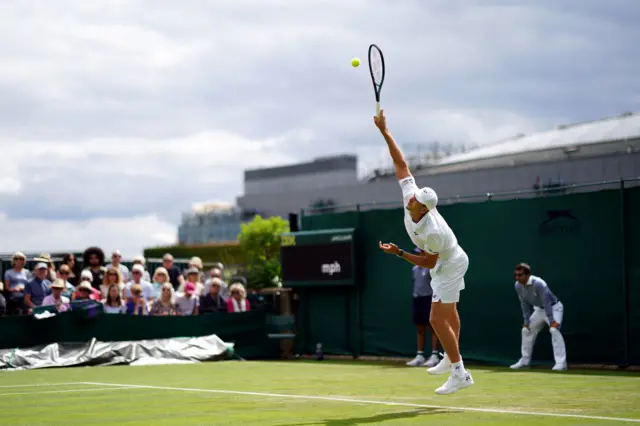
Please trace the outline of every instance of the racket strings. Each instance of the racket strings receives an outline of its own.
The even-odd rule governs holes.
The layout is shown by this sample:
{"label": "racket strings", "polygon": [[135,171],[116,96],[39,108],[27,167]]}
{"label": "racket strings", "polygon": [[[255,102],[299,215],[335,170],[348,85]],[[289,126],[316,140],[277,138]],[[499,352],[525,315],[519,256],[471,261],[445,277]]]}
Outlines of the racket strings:
{"label": "racket strings", "polygon": [[372,49],[370,56],[371,69],[375,83],[379,85],[381,83],[383,74],[382,65],[382,60],[379,53],[376,49]]}

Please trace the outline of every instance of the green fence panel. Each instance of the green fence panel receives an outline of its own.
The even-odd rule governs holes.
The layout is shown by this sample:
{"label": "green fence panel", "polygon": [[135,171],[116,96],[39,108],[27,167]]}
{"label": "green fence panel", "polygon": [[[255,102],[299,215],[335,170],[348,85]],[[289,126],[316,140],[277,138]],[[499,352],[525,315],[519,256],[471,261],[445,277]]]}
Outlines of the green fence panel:
{"label": "green fence panel", "polygon": [[396,356],[413,354],[416,350],[416,335],[411,313],[412,295],[411,264],[394,256],[383,253],[378,246],[379,241],[395,243],[409,251],[413,246],[404,228],[402,208],[392,210],[368,211],[361,213],[359,232],[362,244],[359,248],[365,261],[365,282],[362,288],[362,329],[364,353],[379,356]]}
{"label": "green fence panel", "polygon": [[312,295],[309,299],[308,314],[311,319],[306,350],[309,354],[316,350],[316,344],[321,343],[324,352],[330,354],[350,354],[348,311],[346,305],[350,303],[350,296],[338,288],[319,288],[312,291]]}
{"label": "green fence panel", "polygon": [[629,330],[630,362],[634,365],[640,365],[640,187],[626,189],[626,224],[625,231],[627,238],[627,251],[626,255],[627,263],[627,273],[629,292],[629,321],[630,325]]}
{"label": "green fence panel", "polygon": [[[295,289],[300,299],[300,308],[298,317],[298,347],[309,353],[315,351],[317,343],[322,343],[324,352],[330,354],[353,354],[361,346],[358,308],[358,288],[321,288]],[[358,221],[358,212],[345,212],[334,214],[321,214],[310,216],[303,216],[301,222],[302,230],[338,229],[343,228],[356,228]],[[363,273],[359,269],[358,274]]]}
{"label": "green fence panel", "polygon": [[277,345],[266,338],[266,312],[259,310],[242,313],[229,314],[225,313],[215,313],[197,316],[173,317],[152,316],[100,315],[94,318],[82,318],[71,312],[62,313],[53,318],[38,320],[31,316],[0,317],[0,348],[21,348],[56,342],[86,342],[94,338],[100,341],[129,341],[178,337],[196,337],[215,334],[224,341],[235,343],[237,354],[247,358],[263,358],[277,356]]}

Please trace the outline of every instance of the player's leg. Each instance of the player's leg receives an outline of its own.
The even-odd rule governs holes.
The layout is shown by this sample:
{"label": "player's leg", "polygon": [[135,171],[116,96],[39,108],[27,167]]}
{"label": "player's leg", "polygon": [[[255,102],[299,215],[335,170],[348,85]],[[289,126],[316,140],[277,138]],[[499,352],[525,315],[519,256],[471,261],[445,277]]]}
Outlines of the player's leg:
{"label": "player's leg", "polygon": [[[450,358],[446,351],[447,351],[446,347],[441,343],[442,346],[445,351],[443,358],[439,362],[438,364],[432,367],[427,370],[429,374],[436,374],[434,375],[449,373],[451,369],[451,363]],[[457,309],[457,303],[456,301],[453,314],[452,314],[447,322],[454,332],[456,341],[459,345],[459,340],[461,324]],[[451,300],[459,299],[459,291],[449,291],[452,293]],[[440,296],[435,296],[443,292],[439,287],[437,294],[435,291],[433,301],[438,300],[440,300]],[[435,340],[439,339],[438,332],[434,329],[432,324],[432,330],[434,330]],[[453,286],[449,285],[448,288],[459,288],[459,284],[454,284]],[[437,353],[437,346],[434,345],[434,353]],[[432,310],[433,308],[433,302],[432,303]],[[441,338],[439,342],[442,342]]]}
{"label": "player's leg", "polygon": [[453,329],[456,336],[457,341],[459,342],[460,336],[460,330],[461,326],[460,317],[459,317],[457,304],[456,302],[454,310],[454,314],[452,316],[452,320],[451,325]]}
{"label": "player's leg", "polygon": [[[430,312],[430,325],[433,332],[440,343],[444,351],[443,357],[438,364],[427,369],[428,374],[439,375],[449,373],[451,369],[451,361],[441,335],[442,334],[446,333],[446,330],[440,328],[439,323],[446,323],[441,317],[438,317],[439,311],[435,305],[440,302],[440,296],[438,296],[439,291],[434,289]],[[450,327],[447,322],[442,328]]]}
{"label": "player's leg", "polygon": [[428,327],[431,337],[431,356],[426,360],[428,361],[424,364],[428,367],[432,367],[437,365],[441,361],[439,353],[438,343],[439,343],[437,335],[431,326]]}
{"label": "player's leg", "polygon": [[528,328],[523,327],[521,331],[522,336],[521,347],[521,359],[515,364],[511,365],[511,369],[518,369],[528,367],[530,364],[534,345],[538,334],[545,324],[546,316],[543,310],[535,308],[533,314],[531,315]]}
{"label": "player's leg", "polygon": [[[550,331],[554,356],[555,364],[552,369],[556,371],[565,370],[567,369],[566,354],[566,348],[564,339],[561,332],[561,327],[555,328],[550,327]],[[561,302],[557,302],[553,307],[553,315],[554,321],[561,325],[562,325],[564,309]],[[548,320],[545,315],[546,322],[548,322]]]}
{"label": "player's leg", "polygon": [[431,325],[452,364],[460,361],[460,355],[458,345],[458,338],[453,326],[456,322],[456,318],[455,303],[445,303],[441,300],[432,302],[431,315]]}
{"label": "player's leg", "polygon": [[437,394],[450,394],[475,384],[471,376],[464,367],[458,344],[458,338],[452,326],[456,321],[457,314],[456,305],[459,292],[448,292],[439,296],[440,300],[432,303],[432,325],[436,331],[441,344],[446,351],[446,355],[450,361],[450,376],[446,383],[435,390]]}
{"label": "player's leg", "polygon": [[[441,332],[436,325],[432,325],[445,352],[444,356],[440,362],[434,367],[428,369],[429,374],[444,374],[451,371],[453,354],[449,354],[447,345],[452,346],[444,342],[443,333],[449,333],[449,329],[454,337],[455,344],[453,347],[456,354],[455,358],[457,361],[460,357],[458,345],[460,330],[460,320],[457,310],[461,290],[465,288],[464,276],[469,266],[469,261],[468,256],[460,249],[460,253],[454,258],[447,259],[445,263],[435,268],[440,270],[433,277],[431,285],[433,290],[432,305],[432,317],[434,321],[443,323]],[[433,313],[436,309],[444,311]],[[448,309],[441,305],[450,305]]]}
{"label": "player's leg", "polygon": [[438,349],[438,340],[437,335],[433,329],[430,323],[431,309],[431,297],[428,297],[425,304],[426,310],[426,315],[427,323],[426,330],[430,333],[431,337],[431,354],[424,364],[428,367],[432,367],[437,365],[440,361]]}

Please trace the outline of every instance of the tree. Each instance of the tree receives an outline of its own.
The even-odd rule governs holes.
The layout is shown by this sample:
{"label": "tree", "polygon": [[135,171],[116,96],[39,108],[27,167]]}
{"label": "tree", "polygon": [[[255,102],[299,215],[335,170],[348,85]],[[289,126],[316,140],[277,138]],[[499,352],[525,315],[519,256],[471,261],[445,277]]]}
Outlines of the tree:
{"label": "tree", "polygon": [[242,224],[240,233],[238,237],[240,244],[245,250],[249,262],[249,266],[248,270],[249,274],[248,281],[253,289],[277,286],[277,280],[281,275],[280,254],[281,238],[281,234],[289,231],[289,223],[280,217],[271,217],[267,219],[262,218],[260,215],[256,215],[252,221],[246,224]]}

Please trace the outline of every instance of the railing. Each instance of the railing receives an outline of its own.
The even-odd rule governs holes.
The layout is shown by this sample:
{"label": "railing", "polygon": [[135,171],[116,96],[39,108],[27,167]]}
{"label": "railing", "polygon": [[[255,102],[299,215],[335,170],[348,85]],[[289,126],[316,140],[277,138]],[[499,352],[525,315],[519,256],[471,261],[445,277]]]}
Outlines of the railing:
{"label": "railing", "polygon": [[[438,204],[441,205],[453,204],[461,202],[484,202],[502,198],[509,198],[513,199],[548,196],[563,195],[578,190],[592,188],[604,189],[615,185],[615,189],[622,189],[628,186],[640,185],[640,177],[634,177],[634,178],[565,185],[554,187],[542,187],[537,189],[533,189],[499,192],[490,192],[479,194],[471,194],[451,196],[439,199]],[[401,206],[401,202],[397,201],[391,202],[375,202],[348,204],[331,206],[326,208],[301,209],[301,216],[307,216],[353,210],[363,210],[396,208]]]}

